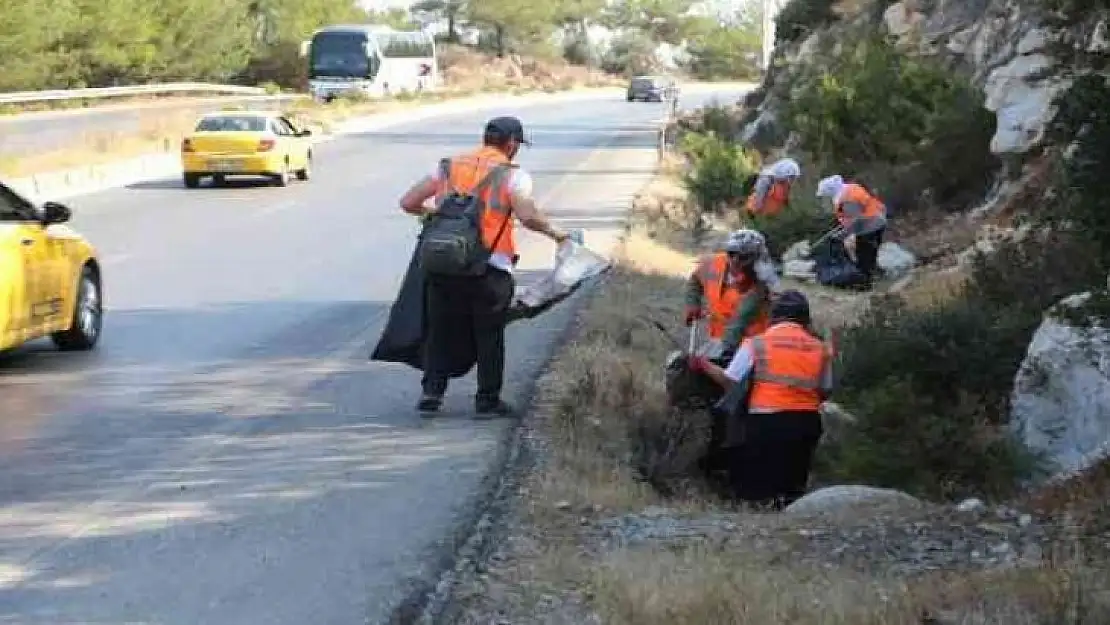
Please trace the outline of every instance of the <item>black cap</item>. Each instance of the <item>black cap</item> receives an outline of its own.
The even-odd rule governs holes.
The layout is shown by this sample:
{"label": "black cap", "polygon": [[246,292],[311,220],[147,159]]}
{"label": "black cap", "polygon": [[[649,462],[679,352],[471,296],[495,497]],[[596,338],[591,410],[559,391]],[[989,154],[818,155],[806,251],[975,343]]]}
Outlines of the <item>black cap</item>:
{"label": "black cap", "polygon": [[810,309],[808,301],[804,294],[796,290],[784,290],[774,301],[771,312],[772,319],[778,321],[793,321],[798,323],[807,324],[810,320]]}
{"label": "black cap", "polygon": [[496,141],[505,141],[513,139],[524,145],[530,145],[530,141],[525,138],[523,126],[521,122],[518,118],[511,116],[501,116],[489,120],[486,125],[484,133],[486,138]]}

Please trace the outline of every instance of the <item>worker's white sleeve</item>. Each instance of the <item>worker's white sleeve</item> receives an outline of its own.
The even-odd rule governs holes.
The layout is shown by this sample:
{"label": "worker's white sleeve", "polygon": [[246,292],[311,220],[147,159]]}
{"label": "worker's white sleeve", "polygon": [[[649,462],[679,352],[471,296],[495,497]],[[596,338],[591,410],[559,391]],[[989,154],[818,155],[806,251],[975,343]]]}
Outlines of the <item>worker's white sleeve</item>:
{"label": "worker's white sleeve", "polygon": [[753,355],[749,346],[745,345],[738,350],[725,371],[727,377],[735,382],[742,382],[750,373],[753,367],[754,363]]}

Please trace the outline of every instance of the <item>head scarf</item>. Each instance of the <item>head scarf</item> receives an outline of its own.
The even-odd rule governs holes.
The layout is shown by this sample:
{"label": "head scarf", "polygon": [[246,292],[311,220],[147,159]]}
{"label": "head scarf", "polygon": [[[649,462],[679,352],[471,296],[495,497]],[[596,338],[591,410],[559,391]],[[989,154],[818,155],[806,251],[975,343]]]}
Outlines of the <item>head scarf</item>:
{"label": "head scarf", "polygon": [[777,161],[761,173],[768,175],[777,180],[795,177],[799,177],[801,173],[800,165],[792,158],[784,158]]}

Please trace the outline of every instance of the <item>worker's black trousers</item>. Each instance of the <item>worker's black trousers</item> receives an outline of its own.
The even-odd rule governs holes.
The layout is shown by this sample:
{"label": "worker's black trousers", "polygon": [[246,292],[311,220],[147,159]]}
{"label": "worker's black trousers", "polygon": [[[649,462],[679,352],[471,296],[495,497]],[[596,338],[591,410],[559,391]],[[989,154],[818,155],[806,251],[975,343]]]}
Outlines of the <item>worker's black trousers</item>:
{"label": "worker's black trousers", "polygon": [[785,506],[805,494],[815,449],[822,434],[821,416],[817,411],[785,411],[764,414],[750,413],[744,417],[745,443],[728,451],[729,476],[734,497],[753,503],[775,502]]}
{"label": "worker's black trousers", "polygon": [[865,283],[869,288],[873,282],[875,273],[877,268],[877,258],[879,249],[882,244],[885,228],[883,228],[871,233],[857,236],[856,247],[857,267],[866,279]]}
{"label": "worker's black trousers", "polygon": [[427,284],[427,330],[425,338],[425,364],[422,384],[425,395],[440,396],[446,391],[452,363],[457,362],[463,355],[473,353],[477,361],[477,394],[479,398],[494,400],[499,399],[503,383],[505,342],[504,337],[507,315],[514,293],[514,280],[510,273],[490,267],[484,275],[476,277],[429,276]]}

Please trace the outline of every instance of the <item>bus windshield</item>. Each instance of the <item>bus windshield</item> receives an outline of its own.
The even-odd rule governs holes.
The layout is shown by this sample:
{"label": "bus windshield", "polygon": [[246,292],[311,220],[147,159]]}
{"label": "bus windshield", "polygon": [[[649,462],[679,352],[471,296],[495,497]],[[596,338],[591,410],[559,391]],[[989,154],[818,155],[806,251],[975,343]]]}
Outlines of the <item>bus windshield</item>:
{"label": "bus windshield", "polygon": [[310,50],[309,68],[312,76],[338,77],[354,77],[365,78],[370,77],[371,64],[365,46],[367,39],[366,34],[358,33],[326,32],[317,34],[312,40]]}

